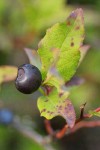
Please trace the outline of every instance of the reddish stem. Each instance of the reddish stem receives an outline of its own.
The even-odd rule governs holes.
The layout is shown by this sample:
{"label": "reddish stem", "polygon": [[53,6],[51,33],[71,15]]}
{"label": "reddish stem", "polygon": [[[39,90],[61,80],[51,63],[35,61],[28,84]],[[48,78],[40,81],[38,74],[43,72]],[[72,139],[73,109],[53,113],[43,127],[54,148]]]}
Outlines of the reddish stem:
{"label": "reddish stem", "polygon": [[88,121],[90,122],[84,121],[82,121],[78,123],[69,131],[71,132],[75,132],[79,129],[85,127],[89,127],[87,128],[98,126],[100,126],[100,121]]}
{"label": "reddish stem", "polygon": [[55,137],[58,139],[62,138],[65,134],[68,128],[68,127],[67,123],[62,129],[55,134]]}
{"label": "reddish stem", "polygon": [[99,112],[100,111],[100,107],[94,110],[95,112]]}
{"label": "reddish stem", "polygon": [[[85,114],[84,116],[84,110],[86,103],[84,104],[80,107],[81,111],[79,119],[76,120],[75,125],[71,130],[70,128],[70,133],[73,132],[74,132],[79,129],[85,127],[91,127],[100,126],[100,121],[92,121],[88,122],[86,121],[82,121],[83,119],[92,117],[93,116],[89,114]],[[57,132],[55,132],[52,128],[51,123],[50,125],[50,121],[46,120],[45,119],[45,124],[47,132],[54,137],[58,139],[62,138],[66,133],[66,132],[69,127],[67,124],[60,130]],[[94,110],[95,112],[99,112],[100,111],[100,107]]]}
{"label": "reddish stem", "polygon": [[[84,118],[89,118],[93,116],[90,114],[84,114]],[[98,108],[97,108],[93,111],[95,112],[99,112],[100,111],[100,107]]]}
{"label": "reddish stem", "polygon": [[53,90],[53,87],[49,86],[45,86],[45,91],[46,95],[49,95],[52,90]]}
{"label": "reddish stem", "polygon": [[[89,122],[85,121],[82,121],[83,119],[92,117],[92,115],[88,114],[84,114],[84,110],[86,103],[84,103],[80,108],[81,110],[79,119],[77,119],[73,128],[69,130],[71,131],[69,132],[74,132],[79,129],[83,127],[89,127],[100,126],[100,121],[93,121]],[[46,119],[45,122],[46,131],[49,132],[47,133],[54,137],[58,139],[62,138],[66,133],[66,132],[69,127],[67,124],[65,125],[64,126],[62,129],[56,132],[54,131],[49,120]],[[45,90],[46,95],[49,95],[53,88],[48,86],[47,87],[46,85]],[[100,111],[100,107],[96,109],[95,108],[94,112],[99,112]]]}
{"label": "reddish stem", "polygon": [[45,123],[46,130],[48,133],[49,134],[53,136],[54,135],[54,131],[53,128],[52,128],[49,120],[45,119],[44,123]]}

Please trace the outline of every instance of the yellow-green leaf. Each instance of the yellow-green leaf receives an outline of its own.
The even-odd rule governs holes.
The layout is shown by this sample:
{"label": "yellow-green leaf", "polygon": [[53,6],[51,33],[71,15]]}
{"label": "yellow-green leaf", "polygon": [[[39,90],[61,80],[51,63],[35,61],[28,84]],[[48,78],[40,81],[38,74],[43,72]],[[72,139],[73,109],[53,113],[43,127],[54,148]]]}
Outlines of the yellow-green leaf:
{"label": "yellow-green leaf", "polygon": [[84,24],[83,13],[82,9],[76,9],[76,10],[72,12],[65,22],[55,24],[54,26],[47,30],[45,37],[43,38],[39,44],[39,47],[38,52],[40,56],[42,63],[42,73],[43,79],[45,79],[49,68],[54,59],[55,59],[52,52],[51,51],[56,48],[60,50],[60,57],[56,67],[60,74],[64,79],[66,81],[67,81],[73,76],[77,69],[80,58],[80,47],[82,44],[84,37]]}
{"label": "yellow-green leaf", "polygon": [[69,126],[70,127],[72,128],[74,126],[75,122],[75,113],[74,108],[70,100],[68,100],[68,94],[70,93],[66,92],[58,93],[57,89],[54,89],[51,93],[51,94],[47,96],[43,96],[38,99],[38,107],[40,111],[41,115],[42,116],[43,116],[48,119],[51,119],[56,116],[61,116],[65,119]]}
{"label": "yellow-green leaf", "polygon": [[0,84],[4,82],[6,82],[11,81],[15,79],[17,75],[17,67],[12,66],[8,66],[6,65],[4,66],[0,66]]}

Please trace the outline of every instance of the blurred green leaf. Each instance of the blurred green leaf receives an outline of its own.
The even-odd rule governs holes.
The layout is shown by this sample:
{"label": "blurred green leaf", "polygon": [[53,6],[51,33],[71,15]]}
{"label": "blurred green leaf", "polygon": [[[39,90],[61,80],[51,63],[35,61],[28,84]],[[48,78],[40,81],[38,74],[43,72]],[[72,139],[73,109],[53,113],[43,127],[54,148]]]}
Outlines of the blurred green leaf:
{"label": "blurred green leaf", "polygon": [[70,8],[69,6],[66,12],[65,1],[65,0],[41,0],[28,1],[24,0],[16,0],[15,4],[14,2],[13,4],[11,0],[9,1],[5,0],[1,0],[0,3],[0,48],[3,50],[9,50],[9,51],[14,48],[21,48],[29,46],[30,44],[33,45],[34,41],[38,39],[42,33],[45,29],[46,28],[59,20],[63,20],[65,18],[65,14],[69,12]]}
{"label": "blurred green leaf", "polygon": [[17,67],[11,66],[0,66],[0,83],[14,80],[16,78],[17,74]]}
{"label": "blurred green leaf", "polygon": [[100,64],[99,66],[100,62],[100,53],[99,49],[90,49],[90,50],[82,63],[80,67],[81,74],[83,74],[83,76],[84,76],[88,79],[92,81],[94,81],[100,83]]}

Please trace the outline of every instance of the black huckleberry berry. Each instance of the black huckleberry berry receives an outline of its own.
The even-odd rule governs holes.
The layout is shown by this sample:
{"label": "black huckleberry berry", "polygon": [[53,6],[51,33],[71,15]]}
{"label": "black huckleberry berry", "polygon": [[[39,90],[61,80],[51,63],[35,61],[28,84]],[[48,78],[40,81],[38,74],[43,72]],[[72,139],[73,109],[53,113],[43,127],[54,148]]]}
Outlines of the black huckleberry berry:
{"label": "black huckleberry berry", "polygon": [[12,123],[14,116],[12,112],[8,109],[4,108],[0,109],[0,124],[7,125],[11,123]]}
{"label": "black huckleberry berry", "polygon": [[38,68],[37,67],[30,64],[24,64],[18,68],[18,72],[17,77],[15,81],[16,88],[21,92],[25,94],[31,94],[31,93],[36,91],[40,86],[42,81],[42,77],[40,72]]}

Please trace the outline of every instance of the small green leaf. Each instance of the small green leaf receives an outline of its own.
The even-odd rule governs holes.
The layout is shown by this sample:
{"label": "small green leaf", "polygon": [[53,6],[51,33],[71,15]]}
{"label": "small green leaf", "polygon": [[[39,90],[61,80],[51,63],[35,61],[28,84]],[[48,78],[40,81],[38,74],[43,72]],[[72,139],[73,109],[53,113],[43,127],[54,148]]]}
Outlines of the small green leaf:
{"label": "small green leaf", "polygon": [[17,75],[17,67],[11,66],[0,66],[0,84],[4,82],[11,81],[15,79]]}
{"label": "small green leaf", "polygon": [[70,94],[68,92],[64,92],[58,93],[57,89],[55,89],[50,93],[51,94],[47,96],[43,96],[38,99],[38,107],[40,111],[41,115],[42,116],[43,116],[48,119],[51,119],[56,116],[61,116],[65,119],[71,129],[74,126],[75,122],[75,113],[74,108],[70,100],[66,99],[68,98],[68,94]]}
{"label": "small green leaf", "polygon": [[94,116],[100,117],[100,111],[98,112],[93,111],[89,111],[89,115],[90,113],[91,117]]}
{"label": "small green leaf", "polygon": [[48,71],[47,76],[44,82],[43,83],[44,86],[45,84],[51,86],[53,86],[57,88],[58,92],[62,89],[60,88],[63,88],[64,84],[64,81],[62,77],[61,77],[56,69],[56,64],[59,58],[59,53],[57,49],[57,51],[55,50],[52,51],[56,54],[53,55],[56,56],[56,57],[52,63],[49,70]]}
{"label": "small green leaf", "polygon": [[48,72],[47,77],[44,83],[42,84],[45,85],[45,84],[51,86],[55,86],[59,92],[60,88],[64,85],[63,79],[62,81],[62,78],[59,77],[54,75],[52,72],[51,68]]}
{"label": "small green leaf", "polygon": [[84,37],[84,27],[83,14],[82,9],[78,9],[74,11],[73,11],[65,22],[55,24],[54,26],[47,30],[45,37],[43,38],[39,44],[39,47],[38,52],[41,58],[42,64],[42,73],[43,79],[45,79],[49,68],[51,63],[53,62],[53,59],[55,59],[52,52],[51,53],[52,49],[60,49],[60,56],[59,60],[57,64],[57,69],[66,82],[67,81],[74,75],[74,74],[78,66],[78,65],[80,58],[80,47],[82,44]]}

